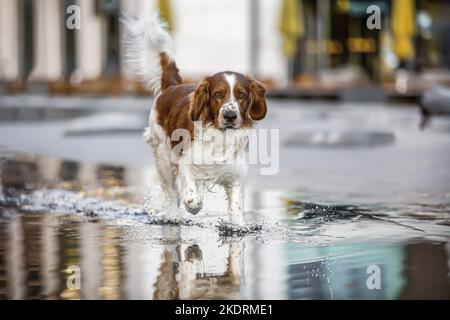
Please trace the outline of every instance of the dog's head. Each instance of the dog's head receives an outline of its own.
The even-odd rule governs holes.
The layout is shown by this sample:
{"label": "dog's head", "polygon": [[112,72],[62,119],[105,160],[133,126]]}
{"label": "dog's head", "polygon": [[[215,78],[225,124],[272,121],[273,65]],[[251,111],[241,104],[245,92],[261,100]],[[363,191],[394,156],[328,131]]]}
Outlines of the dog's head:
{"label": "dog's head", "polygon": [[266,91],[263,85],[257,81],[247,76],[233,72],[222,72],[206,78],[198,85],[195,91],[190,98],[189,116],[192,121],[201,121],[205,124],[212,124],[216,129],[223,130],[228,129],[251,128],[254,122],[261,120],[266,116],[267,108],[265,96]]}

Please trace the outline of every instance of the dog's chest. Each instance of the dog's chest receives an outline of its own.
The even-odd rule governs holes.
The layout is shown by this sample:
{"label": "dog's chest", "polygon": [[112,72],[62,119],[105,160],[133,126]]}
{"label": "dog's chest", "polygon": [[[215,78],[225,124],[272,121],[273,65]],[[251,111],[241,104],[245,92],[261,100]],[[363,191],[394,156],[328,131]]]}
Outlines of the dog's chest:
{"label": "dog's chest", "polygon": [[194,179],[199,180],[214,181],[219,183],[226,182],[244,174],[246,170],[246,154],[248,142],[248,133],[243,130],[237,130],[224,134],[218,130],[212,131],[206,130],[203,135],[195,138],[192,142],[189,148],[184,154],[183,159],[189,166]]}

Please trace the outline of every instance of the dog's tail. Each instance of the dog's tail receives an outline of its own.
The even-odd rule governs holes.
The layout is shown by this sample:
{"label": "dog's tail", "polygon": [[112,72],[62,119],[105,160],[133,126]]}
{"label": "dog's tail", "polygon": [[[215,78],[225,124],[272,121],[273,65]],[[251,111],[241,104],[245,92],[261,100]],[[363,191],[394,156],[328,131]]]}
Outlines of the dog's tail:
{"label": "dog's tail", "polygon": [[182,82],[179,72],[174,60],[172,46],[172,39],[165,27],[165,25],[160,19],[158,13],[153,13],[152,15],[135,18],[129,18],[125,17],[121,18],[121,22],[125,25],[124,39],[125,51],[125,62],[134,74],[139,77],[146,87],[155,97],[170,86],[176,85]]}

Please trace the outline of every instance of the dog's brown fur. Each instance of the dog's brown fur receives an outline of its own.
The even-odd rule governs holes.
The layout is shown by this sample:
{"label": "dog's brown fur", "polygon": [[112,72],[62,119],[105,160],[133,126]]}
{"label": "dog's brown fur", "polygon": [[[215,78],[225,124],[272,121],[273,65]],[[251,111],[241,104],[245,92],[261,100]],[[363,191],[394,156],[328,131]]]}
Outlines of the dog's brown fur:
{"label": "dog's brown fur", "polygon": [[[183,85],[181,76],[175,62],[171,61],[164,52],[161,56],[162,75],[161,84],[161,95],[159,96],[155,106],[158,114],[157,122],[165,130],[167,135],[171,136],[172,132],[177,129],[188,129],[193,139],[194,121],[201,121],[205,124],[211,124],[218,129],[217,118],[222,102],[228,100],[231,93],[224,78],[224,74],[234,74],[236,78],[236,82],[233,93],[240,105],[240,111],[243,116],[242,128],[251,128],[254,122],[262,119],[266,116],[267,108],[265,98],[266,91],[263,85],[257,81],[247,76],[233,72],[221,72],[206,78],[197,86],[189,85]],[[174,145],[178,142],[172,142]]]}

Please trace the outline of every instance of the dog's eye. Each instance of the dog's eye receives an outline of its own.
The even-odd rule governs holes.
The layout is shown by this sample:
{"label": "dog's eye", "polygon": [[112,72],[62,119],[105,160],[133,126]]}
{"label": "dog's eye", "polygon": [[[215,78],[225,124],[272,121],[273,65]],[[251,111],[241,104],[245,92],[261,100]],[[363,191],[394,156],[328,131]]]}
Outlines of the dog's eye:
{"label": "dog's eye", "polygon": [[214,96],[216,97],[214,98],[221,99],[222,99],[222,93],[218,91],[216,92],[215,92]]}
{"label": "dog's eye", "polygon": [[242,92],[238,95],[239,99],[243,99],[246,98],[246,94]]}

